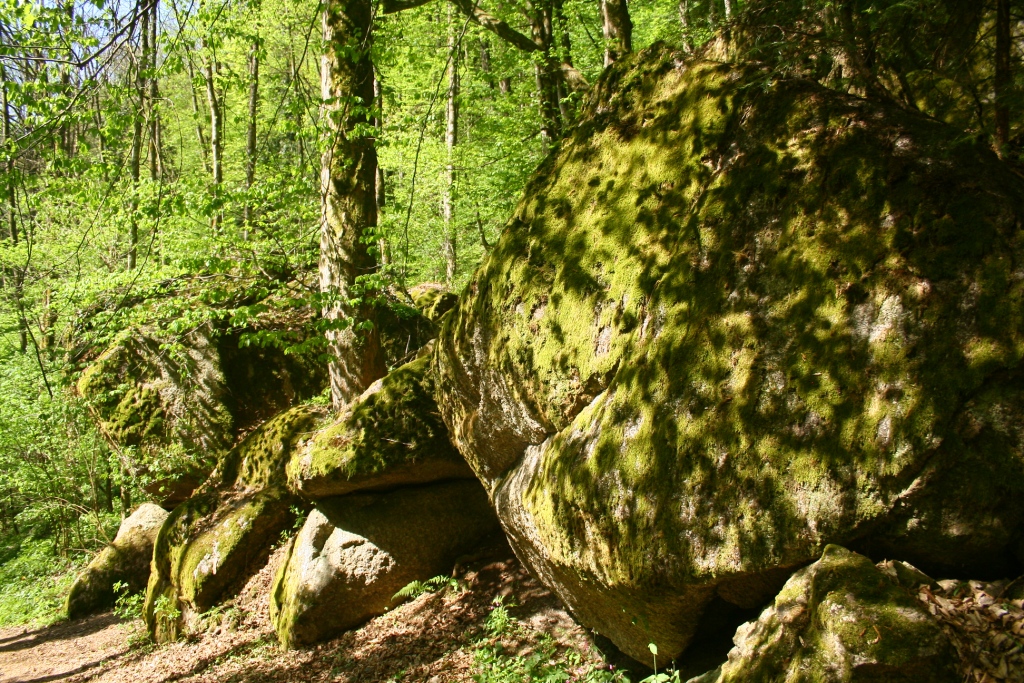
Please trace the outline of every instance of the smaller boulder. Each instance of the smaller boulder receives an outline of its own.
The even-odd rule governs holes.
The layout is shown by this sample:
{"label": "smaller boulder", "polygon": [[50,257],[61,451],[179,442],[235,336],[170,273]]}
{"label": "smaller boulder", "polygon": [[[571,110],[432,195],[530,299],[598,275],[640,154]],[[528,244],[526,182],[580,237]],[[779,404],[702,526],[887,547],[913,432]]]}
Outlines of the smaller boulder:
{"label": "smaller boulder", "polygon": [[447,289],[444,285],[436,283],[425,283],[412,288],[409,292],[414,302],[415,307],[429,320],[434,323],[438,323],[443,315],[453,308],[459,298]]}
{"label": "smaller boulder", "polygon": [[294,521],[293,507],[300,502],[286,489],[284,468],[293,448],[313,431],[320,413],[312,408],[300,406],[277,415],[252,433],[225,457],[200,491],[172,512],[160,530],[153,553],[153,570],[149,582],[144,613],[150,633],[157,642],[173,641],[192,619],[220,603],[262,566],[282,531],[291,527]]}
{"label": "smaller boulder", "polygon": [[157,534],[169,514],[157,505],[145,503],[122,522],[113,542],[103,549],[77,578],[68,595],[65,607],[69,619],[77,619],[113,606],[116,597],[113,585],[119,582],[126,584],[130,593],[138,592],[146,587],[150,572],[150,563]]}
{"label": "smaller boulder", "polygon": [[289,486],[293,492],[312,500],[341,495],[364,489],[380,490],[450,479],[474,479],[473,471],[451,444],[434,398],[434,381],[427,354],[394,370],[366,390],[344,413],[338,420],[321,431],[296,451],[287,468]]}
{"label": "smaller boulder", "polygon": [[415,579],[422,581],[449,571],[458,558],[476,548],[485,538],[501,528],[479,481],[446,482],[376,494],[362,493],[319,501],[296,538],[271,590],[271,618],[283,647],[288,648],[321,641],[353,628],[397,605],[395,594]]}
{"label": "smaller boulder", "polygon": [[728,660],[716,674],[708,674],[698,679],[702,683],[736,683],[748,681],[771,681],[831,683],[863,682],[910,683],[954,683],[959,680],[953,648],[938,624],[899,582],[905,578],[915,582],[920,578],[902,565],[894,577],[881,572],[865,557],[835,545],[827,546],[820,560],[793,575],[771,605],[757,619],[738,628]]}

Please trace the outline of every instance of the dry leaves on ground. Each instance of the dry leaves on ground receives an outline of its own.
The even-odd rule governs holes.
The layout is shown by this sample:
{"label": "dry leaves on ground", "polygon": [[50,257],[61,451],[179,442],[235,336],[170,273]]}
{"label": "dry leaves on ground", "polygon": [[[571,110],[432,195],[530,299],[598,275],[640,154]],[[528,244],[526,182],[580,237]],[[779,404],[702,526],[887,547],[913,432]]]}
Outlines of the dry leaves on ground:
{"label": "dry leaves on ground", "polygon": [[990,583],[975,581],[963,582],[949,580],[939,582],[938,587],[920,586],[917,596],[940,622],[959,654],[964,680],[974,683],[994,683],[998,681],[1013,683],[1024,683],[1024,600],[1010,598],[1017,597],[1015,585],[1005,581]]}

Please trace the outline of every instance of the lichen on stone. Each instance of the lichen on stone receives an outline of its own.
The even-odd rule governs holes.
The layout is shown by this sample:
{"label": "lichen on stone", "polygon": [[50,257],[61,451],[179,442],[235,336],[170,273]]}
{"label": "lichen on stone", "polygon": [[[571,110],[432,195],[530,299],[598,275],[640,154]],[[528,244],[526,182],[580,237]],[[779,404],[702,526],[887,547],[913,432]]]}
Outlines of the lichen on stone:
{"label": "lichen on stone", "polygon": [[339,495],[365,488],[387,488],[444,479],[473,477],[472,472],[450,442],[434,398],[435,387],[429,356],[425,355],[394,370],[373,385],[349,406],[337,420],[320,431],[301,448],[296,450],[287,467],[289,483],[293,491],[310,499]]}
{"label": "lichen on stone", "polygon": [[736,632],[735,645],[714,683],[736,683],[752,681],[799,683],[836,683],[867,680],[913,683],[952,683],[959,680],[954,651],[939,625],[909,592],[895,584],[865,557],[830,544],[817,562],[795,574],[757,621],[742,625]]}
{"label": "lichen on stone", "polygon": [[204,486],[187,501],[175,509],[161,529],[153,553],[153,569],[147,593],[145,615],[151,635],[158,641],[174,640],[190,619],[216,605],[240,585],[264,561],[281,532],[292,524],[297,500],[285,487],[284,466],[299,441],[311,435],[321,410],[300,405],[274,417],[256,430],[225,456]]}
{"label": "lichen on stone", "polygon": [[[456,445],[497,498],[537,448],[530,481],[509,503],[550,577],[568,577],[561,593],[568,601],[575,582],[591,582],[613,597],[577,600],[597,628],[627,599],[646,604],[666,596],[806,563],[833,542],[897,549],[923,569],[1012,567],[1024,515],[1024,438],[1014,425],[1020,359],[1024,356],[1022,249],[1024,183],[985,146],[926,116],[794,79],[767,80],[759,66],[709,61],[656,46],[609,69],[597,84],[580,123],[536,174],[505,231],[445,322],[437,346],[439,406]],[[651,632],[626,622],[611,638],[642,661]]]}

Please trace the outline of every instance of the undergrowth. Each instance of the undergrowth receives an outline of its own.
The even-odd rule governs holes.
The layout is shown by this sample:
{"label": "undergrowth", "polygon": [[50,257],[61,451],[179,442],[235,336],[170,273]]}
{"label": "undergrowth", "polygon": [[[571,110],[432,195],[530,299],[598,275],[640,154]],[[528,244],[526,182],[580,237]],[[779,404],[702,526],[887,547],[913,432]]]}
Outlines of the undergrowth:
{"label": "undergrowth", "polygon": [[619,672],[599,667],[592,662],[586,660],[582,654],[574,649],[562,647],[547,634],[543,634],[533,642],[529,642],[529,633],[511,614],[507,605],[499,598],[484,624],[486,636],[476,643],[474,650],[474,669],[473,680],[477,683],[521,683],[527,681],[539,683],[629,683],[629,679]]}
{"label": "undergrowth", "polygon": [[8,538],[0,551],[0,627],[28,624],[42,626],[58,621],[63,617],[63,603],[77,575],[88,560],[88,554],[79,553],[63,558],[54,553],[53,542],[49,539],[23,540]]}

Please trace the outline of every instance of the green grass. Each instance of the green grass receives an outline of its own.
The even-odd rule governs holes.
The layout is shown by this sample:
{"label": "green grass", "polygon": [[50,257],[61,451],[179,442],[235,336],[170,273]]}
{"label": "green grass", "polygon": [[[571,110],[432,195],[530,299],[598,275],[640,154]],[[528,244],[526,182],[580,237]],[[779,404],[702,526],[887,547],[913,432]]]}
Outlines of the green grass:
{"label": "green grass", "polygon": [[86,554],[80,553],[67,558],[62,558],[54,554],[52,541],[48,539],[28,540],[5,539],[6,543],[0,549],[0,627],[23,625],[43,626],[59,620],[64,617],[63,608],[64,600],[79,571],[83,568],[89,558]]}

